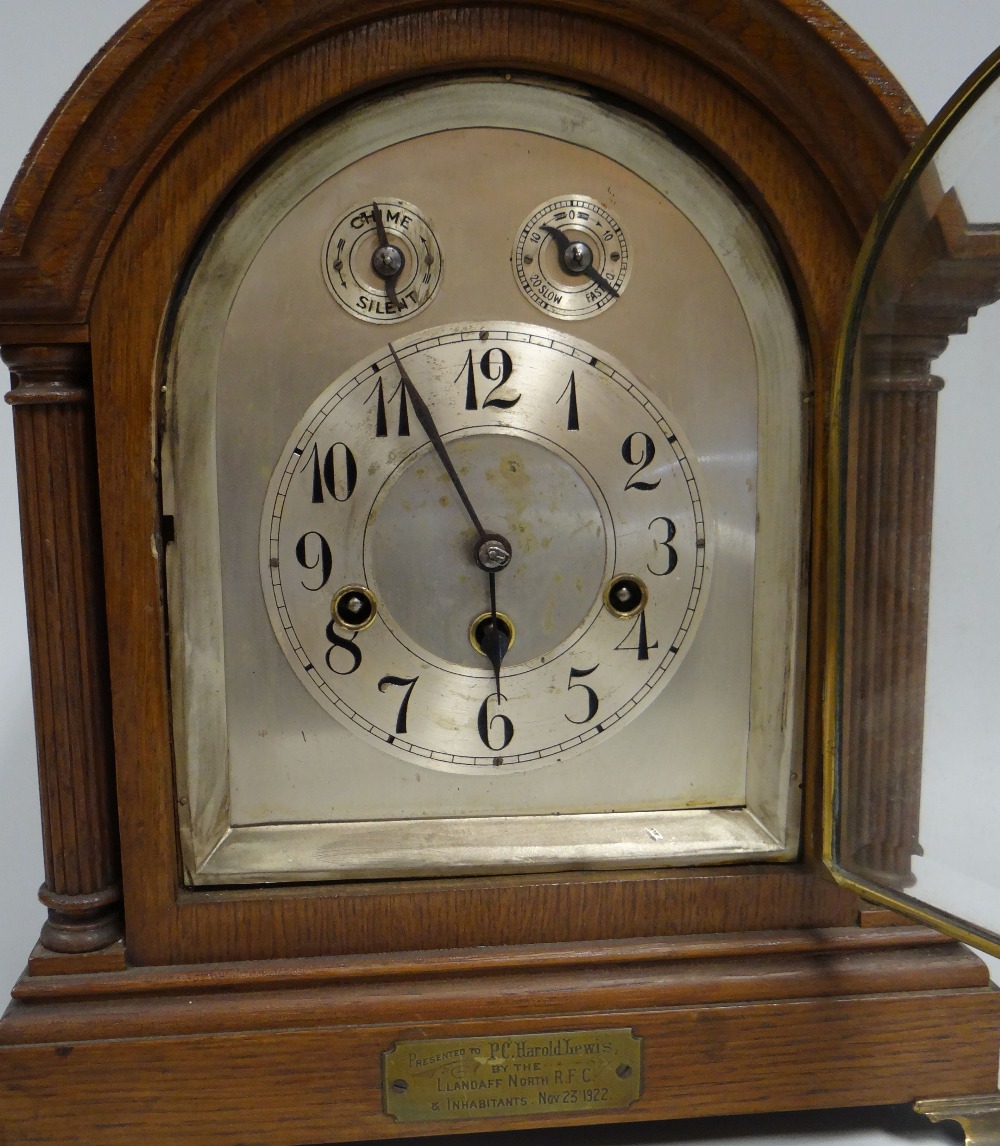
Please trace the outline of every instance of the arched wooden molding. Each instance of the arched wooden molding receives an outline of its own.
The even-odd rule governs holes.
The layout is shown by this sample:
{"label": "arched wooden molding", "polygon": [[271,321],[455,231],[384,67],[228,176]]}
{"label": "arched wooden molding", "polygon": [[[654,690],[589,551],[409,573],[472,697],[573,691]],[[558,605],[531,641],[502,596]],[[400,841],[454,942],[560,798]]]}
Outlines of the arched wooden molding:
{"label": "arched wooden molding", "polygon": [[[457,6],[454,2],[368,0],[152,0],[105,47],[86,69],[44,126],[0,213],[0,343],[29,342],[27,326],[58,325],[57,340],[84,340],[93,288],[121,223],[153,171],[192,123],[253,74],[325,37],[341,35],[354,41],[359,51],[378,51],[379,41],[409,14],[418,16],[436,44],[444,43]],[[880,61],[820,0],[684,0],[630,0],[610,6],[597,0],[571,0],[539,6],[512,0],[483,7],[483,17],[538,8],[613,24],[689,54],[767,107],[832,182],[855,229],[863,233],[898,162],[922,126],[919,116]],[[510,66],[510,57],[491,38],[477,56],[455,54],[452,67]],[[432,60],[421,39],[408,44],[406,74],[442,64],[439,46]],[[617,78],[609,74],[603,83],[615,91]],[[712,149],[710,129],[700,139]]]}

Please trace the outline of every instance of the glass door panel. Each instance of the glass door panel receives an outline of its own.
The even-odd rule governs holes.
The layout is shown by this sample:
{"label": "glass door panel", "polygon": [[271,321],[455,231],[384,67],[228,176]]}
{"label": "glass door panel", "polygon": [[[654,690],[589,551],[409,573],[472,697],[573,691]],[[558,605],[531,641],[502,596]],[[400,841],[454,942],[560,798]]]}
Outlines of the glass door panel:
{"label": "glass door panel", "polygon": [[865,894],[994,951],[1000,951],[1000,869],[996,864],[1000,776],[1000,150],[1000,56],[994,56],[952,101],[919,144],[886,203],[862,255],[841,363],[834,483],[838,540],[836,642],[829,748],[833,803],[828,816],[828,858],[836,876]]}

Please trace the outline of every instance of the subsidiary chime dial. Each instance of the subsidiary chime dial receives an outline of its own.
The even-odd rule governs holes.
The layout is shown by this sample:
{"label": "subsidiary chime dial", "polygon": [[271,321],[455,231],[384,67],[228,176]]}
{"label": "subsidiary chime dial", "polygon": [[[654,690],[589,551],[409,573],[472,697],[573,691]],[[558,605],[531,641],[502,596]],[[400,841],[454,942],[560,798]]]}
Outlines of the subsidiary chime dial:
{"label": "subsidiary chime dial", "polygon": [[329,713],[388,750],[427,765],[522,767],[577,751],[646,707],[673,673],[694,631],[706,585],[706,530],[695,468],[677,425],[626,367],[583,340],[542,327],[499,321],[455,324],[402,336],[332,382],[303,415],[273,472],[262,520],[261,572],[269,616],[284,653],[306,688]]}
{"label": "subsidiary chime dial", "polygon": [[431,227],[415,206],[401,199],[383,198],[357,204],[338,221],[327,241],[324,253],[324,271],[328,287],[342,307],[356,317],[375,323],[392,323],[414,317],[431,303],[441,279],[442,269],[441,252]]}

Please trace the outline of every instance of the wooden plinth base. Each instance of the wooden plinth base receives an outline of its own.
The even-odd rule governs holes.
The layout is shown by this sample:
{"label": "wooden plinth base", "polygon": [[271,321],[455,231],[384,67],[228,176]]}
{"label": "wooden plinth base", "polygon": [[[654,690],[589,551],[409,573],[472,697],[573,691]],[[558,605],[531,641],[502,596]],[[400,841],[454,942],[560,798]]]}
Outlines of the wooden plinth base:
{"label": "wooden plinth base", "polygon": [[[928,1094],[973,1095],[995,1089],[1000,1025],[1000,991],[989,986],[985,966],[962,947],[917,927],[833,929],[521,948],[80,973],[25,975],[0,1026],[0,1142],[234,1146],[253,1142],[273,1146],[599,1122],[908,1102]],[[505,1035],[629,1026],[644,1041],[642,1095],[628,1110],[587,1114],[534,1112],[523,1116],[400,1125],[383,1111],[381,1055],[398,1040]]]}

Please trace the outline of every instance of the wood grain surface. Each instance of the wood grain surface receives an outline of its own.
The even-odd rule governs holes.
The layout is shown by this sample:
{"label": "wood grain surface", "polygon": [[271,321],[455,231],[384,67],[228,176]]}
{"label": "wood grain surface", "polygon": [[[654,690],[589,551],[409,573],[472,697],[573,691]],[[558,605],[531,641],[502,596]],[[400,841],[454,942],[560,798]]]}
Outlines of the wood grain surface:
{"label": "wood grain surface", "polygon": [[66,953],[93,951],[107,946],[120,936],[120,887],[100,533],[89,352],[78,344],[6,348],[3,357],[16,384],[7,399],[15,407],[15,431],[37,737],[46,881],[39,895],[50,912],[42,937],[47,948]]}
{"label": "wood grain surface", "polygon": [[[31,363],[60,363],[66,402],[23,404],[18,413],[41,776],[47,784],[47,882],[53,910],[68,915],[66,896],[108,896],[122,870],[126,938],[99,951],[37,951],[0,1026],[0,1142],[302,1143],[410,1135],[381,1110],[380,1054],[398,1039],[630,1025],[646,1042],[643,1098],[626,1116],[643,1119],[910,1100],[922,1094],[987,1091],[996,1085],[998,999],[980,962],[956,945],[908,926],[857,926],[859,902],[818,873],[825,616],[827,424],[833,356],[853,262],[879,200],[921,123],[880,62],[817,0],[580,0],[462,4],[446,0],[153,0],[111,42],[52,115],[0,215],[0,340],[29,398]],[[177,844],[157,453],[165,331],[192,256],[233,193],[271,152],[312,121],[371,93],[433,76],[508,69],[583,83],[683,134],[735,185],[772,239],[797,303],[809,361],[810,639],[805,729],[803,854],[799,864],[625,873],[603,872],[190,892],[182,888]],[[52,448],[63,452],[72,512],[54,495],[43,459]],[[420,1125],[422,1135],[489,1127],[480,1122]],[[72,592],[52,592],[52,577],[70,575]],[[84,367],[92,361],[93,429]],[[118,840],[108,778],[117,781]],[[69,547],[73,559],[55,561],[53,545]]]}
{"label": "wood grain surface", "polygon": [[[266,983],[281,968],[239,968],[260,977],[234,991],[224,967],[209,973],[148,973],[139,991],[129,975],[93,975],[58,987],[74,1006],[55,1000],[16,1003],[4,1021],[7,1047],[0,1050],[0,1131],[9,1128],[17,1142],[208,1143],[292,1144],[496,1128],[490,1120],[399,1125],[382,1111],[380,1056],[399,1040],[629,1027],[643,1040],[644,1075],[641,1099],[623,1116],[646,1119],[902,1101],[933,1091],[968,1095],[994,1086],[1000,993],[988,989],[982,964],[957,944],[940,942],[920,929],[895,928],[754,937],[716,941],[713,955],[673,945],[637,944],[575,952],[539,952],[535,966],[527,952],[505,958],[502,952],[467,953],[366,968],[363,958],[287,970],[314,978],[278,991]],[[566,1122],[565,1114],[503,1117],[504,1129]],[[623,1113],[572,1116],[575,1123],[619,1121]]]}

